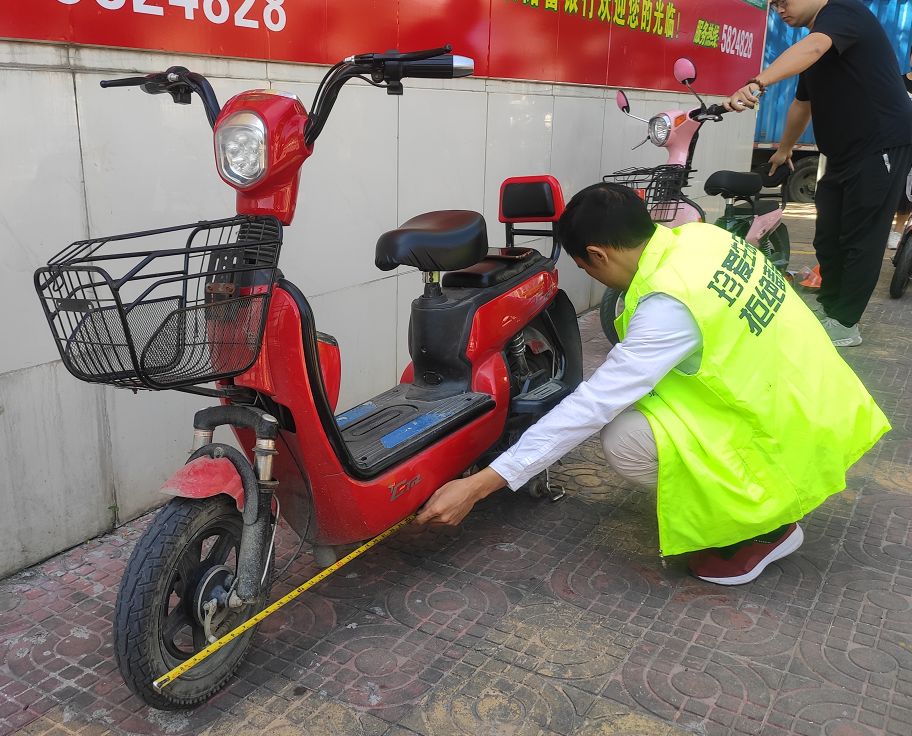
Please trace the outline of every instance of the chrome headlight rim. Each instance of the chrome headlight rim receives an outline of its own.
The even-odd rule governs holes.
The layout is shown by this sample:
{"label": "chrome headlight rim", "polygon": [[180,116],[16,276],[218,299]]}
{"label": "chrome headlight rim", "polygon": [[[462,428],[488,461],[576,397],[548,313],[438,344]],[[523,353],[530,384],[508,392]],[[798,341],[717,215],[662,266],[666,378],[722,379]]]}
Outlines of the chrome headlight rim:
{"label": "chrome headlight rim", "polygon": [[650,119],[648,126],[648,136],[653,144],[659,146],[663,146],[668,142],[672,127],[672,120],[665,114],[659,114]]}
{"label": "chrome headlight rim", "polygon": [[[268,167],[266,144],[266,124],[260,116],[252,110],[242,110],[232,114],[219,125],[215,134],[216,159],[219,172],[227,181],[240,188],[249,188],[262,180],[266,175]],[[236,154],[238,145],[249,147],[246,163],[252,167],[249,174],[239,168],[236,161],[232,162],[230,148],[234,144]],[[251,153],[255,156],[255,160],[250,160]]]}

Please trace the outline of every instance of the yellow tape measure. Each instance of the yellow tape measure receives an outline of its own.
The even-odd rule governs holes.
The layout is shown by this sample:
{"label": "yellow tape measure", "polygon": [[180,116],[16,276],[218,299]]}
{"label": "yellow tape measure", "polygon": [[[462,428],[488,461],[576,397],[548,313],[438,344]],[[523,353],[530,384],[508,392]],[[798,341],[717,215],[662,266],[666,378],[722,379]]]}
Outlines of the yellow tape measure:
{"label": "yellow tape measure", "polygon": [[151,683],[156,692],[161,692],[163,688],[251,628],[257,625],[274,612],[366,551],[392,535],[415,518],[417,514],[413,513],[384,532],[370,540],[281,598],[176,667]]}

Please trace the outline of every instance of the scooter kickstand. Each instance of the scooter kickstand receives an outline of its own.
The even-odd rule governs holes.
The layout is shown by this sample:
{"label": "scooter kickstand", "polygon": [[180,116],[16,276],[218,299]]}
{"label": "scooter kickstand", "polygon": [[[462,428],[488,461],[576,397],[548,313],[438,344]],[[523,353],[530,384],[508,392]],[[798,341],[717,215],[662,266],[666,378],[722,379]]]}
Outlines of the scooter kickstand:
{"label": "scooter kickstand", "polygon": [[562,486],[552,484],[550,480],[550,471],[546,470],[545,480],[546,494],[549,499],[552,503],[556,503],[565,497],[565,492]]}

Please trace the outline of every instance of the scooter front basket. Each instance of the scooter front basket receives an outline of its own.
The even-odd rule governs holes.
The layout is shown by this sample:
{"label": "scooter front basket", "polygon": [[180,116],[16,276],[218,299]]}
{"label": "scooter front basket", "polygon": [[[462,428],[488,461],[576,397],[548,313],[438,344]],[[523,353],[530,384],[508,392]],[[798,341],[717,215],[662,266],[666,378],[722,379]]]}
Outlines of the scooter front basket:
{"label": "scooter front basket", "polygon": [[683,188],[687,186],[690,174],[696,170],[686,166],[675,164],[667,164],[654,167],[632,167],[620,170],[604,176],[603,180],[623,184],[635,190],[644,200],[654,222],[671,222],[677,217],[679,207],[685,203]]}
{"label": "scooter front basket", "polygon": [[201,384],[238,375],[251,368],[259,354],[282,241],[282,225],[273,217],[239,217],[75,242],[36,271],[34,282],[62,360],[69,371],[80,380],[135,389],[173,389]]}

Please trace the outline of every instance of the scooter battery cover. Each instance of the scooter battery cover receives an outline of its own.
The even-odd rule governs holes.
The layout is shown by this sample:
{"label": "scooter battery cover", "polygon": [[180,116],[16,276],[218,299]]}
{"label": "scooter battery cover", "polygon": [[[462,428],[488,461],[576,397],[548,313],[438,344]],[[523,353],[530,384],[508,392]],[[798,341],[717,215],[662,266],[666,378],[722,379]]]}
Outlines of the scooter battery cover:
{"label": "scooter battery cover", "polygon": [[436,400],[422,400],[412,386],[403,384],[337,416],[336,421],[345,442],[360,469],[368,472],[377,471],[417,452],[443,435],[451,432],[493,407],[495,403],[489,394],[468,392]]}

